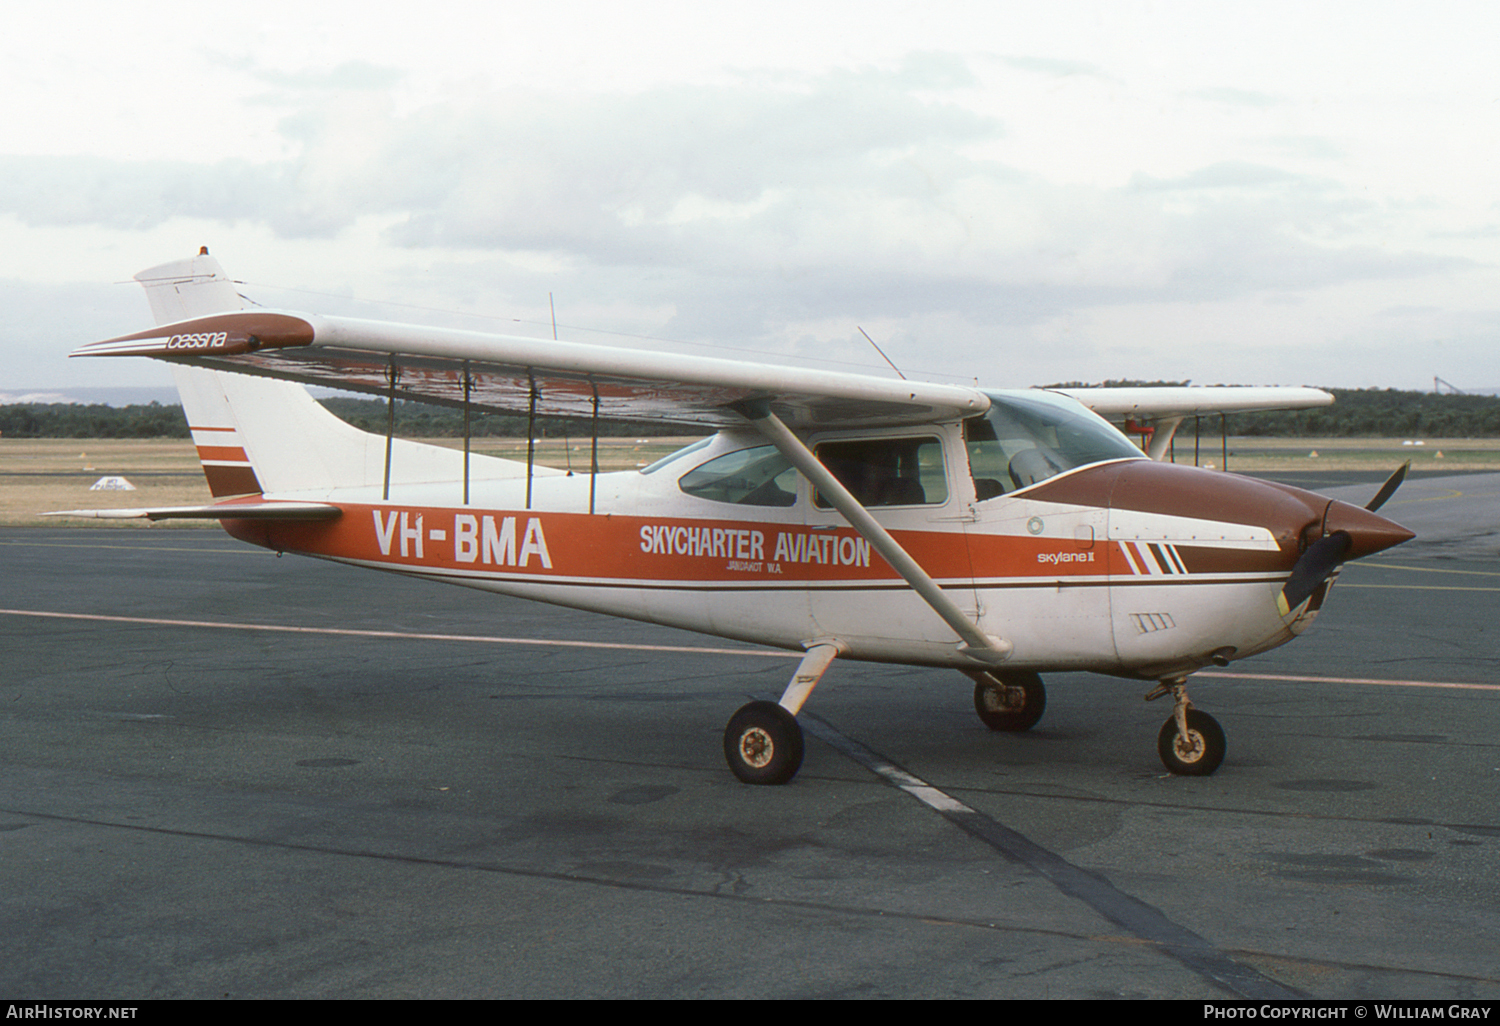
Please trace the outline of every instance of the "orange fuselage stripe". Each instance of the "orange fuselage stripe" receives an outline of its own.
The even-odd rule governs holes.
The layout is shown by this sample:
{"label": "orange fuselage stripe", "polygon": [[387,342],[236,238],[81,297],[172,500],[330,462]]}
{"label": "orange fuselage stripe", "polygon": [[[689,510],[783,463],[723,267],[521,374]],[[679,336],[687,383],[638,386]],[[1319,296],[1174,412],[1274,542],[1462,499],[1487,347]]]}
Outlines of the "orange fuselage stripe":
{"label": "orange fuselage stripe", "polygon": [[[806,582],[887,582],[900,578],[853,529],[817,530],[801,524],[445,507],[350,505],[332,522],[228,523],[237,538],[267,547],[417,570],[611,582],[689,581],[716,584],[770,585]],[[1060,581],[1134,574],[1114,541],[966,533],[962,530],[896,531],[892,533],[928,573],[940,580],[1015,578]],[[1273,552],[1241,554],[1246,564],[1224,570],[1275,572],[1286,556]]]}

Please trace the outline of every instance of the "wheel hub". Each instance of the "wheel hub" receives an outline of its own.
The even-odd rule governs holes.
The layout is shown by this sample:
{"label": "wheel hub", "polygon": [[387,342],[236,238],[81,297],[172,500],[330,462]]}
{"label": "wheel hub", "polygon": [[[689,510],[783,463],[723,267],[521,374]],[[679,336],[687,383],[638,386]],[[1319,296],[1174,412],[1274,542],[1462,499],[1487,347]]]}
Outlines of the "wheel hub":
{"label": "wheel hub", "polygon": [[1026,700],[1024,690],[1020,688],[989,686],[983,690],[985,708],[989,711],[999,713],[1015,712],[1025,707]]}
{"label": "wheel hub", "polygon": [[758,769],[763,768],[771,762],[774,754],[774,743],[769,733],[761,727],[751,727],[741,735],[739,745],[741,755],[747,765]]}
{"label": "wheel hub", "polygon": [[1189,730],[1186,735],[1179,733],[1174,743],[1174,749],[1178,758],[1185,763],[1193,763],[1202,758],[1206,748],[1202,734],[1196,730]]}

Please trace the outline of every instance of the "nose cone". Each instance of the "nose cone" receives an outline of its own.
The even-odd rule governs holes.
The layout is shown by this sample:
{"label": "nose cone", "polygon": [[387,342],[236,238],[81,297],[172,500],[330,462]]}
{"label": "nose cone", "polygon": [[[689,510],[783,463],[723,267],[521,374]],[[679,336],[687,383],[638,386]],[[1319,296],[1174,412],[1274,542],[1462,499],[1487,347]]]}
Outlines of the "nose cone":
{"label": "nose cone", "polygon": [[1410,540],[1415,536],[1414,532],[1369,510],[1335,500],[1329,504],[1324,520],[1324,535],[1341,532],[1349,536],[1350,544],[1345,559],[1355,559],[1370,555]]}

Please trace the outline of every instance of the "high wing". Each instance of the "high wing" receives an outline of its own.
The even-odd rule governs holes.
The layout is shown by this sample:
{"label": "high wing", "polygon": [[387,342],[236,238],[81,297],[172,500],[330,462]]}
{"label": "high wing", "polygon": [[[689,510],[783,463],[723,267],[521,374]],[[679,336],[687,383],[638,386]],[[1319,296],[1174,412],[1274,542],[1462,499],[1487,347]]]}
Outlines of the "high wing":
{"label": "high wing", "polygon": [[1300,409],[1331,405],[1335,398],[1321,389],[1304,387],[1203,386],[1143,386],[1139,387],[1057,388],[1049,390],[1070,396],[1104,416],[1133,415],[1155,418],[1183,417],[1224,412],[1247,412],[1280,409]]}
{"label": "high wing", "polygon": [[482,410],[649,421],[715,427],[745,423],[732,404],[767,399],[776,415],[797,428],[927,423],[983,414],[991,404],[982,392],[972,388],[576,343],[254,308],[179,321],[79,348],[73,356],[148,356],[178,363],[285,379],[372,394]]}
{"label": "high wing", "polygon": [[[137,355],[384,396],[485,410],[534,413],[543,416],[591,416],[713,427],[744,423],[733,404],[769,399],[771,410],[794,428],[853,427],[939,421],[985,413],[991,401],[978,389],[594,345],[250,308],[205,249],[197,257],[153,267],[135,276],[145,288],[159,327],[82,347],[72,355]],[[1056,388],[1105,417],[1131,417],[1157,425],[1151,454],[1159,459],[1182,419],[1204,413],[1318,406],[1334,401],[1326,392],[1304,388]]]}
{"label": "high wing", "polygon": [[1154,459],[1161,459],[1166,453],[1177,428],[1187,417],[1219,413],[1304,409],[1326,406],[1335,402],[1332,395],[1320,389],[1303,387],[1202,386],[1143,386],[1139,387],[1057,388],[1049,390],[1072,397],[1102,416],[1117,422],[1127,418],[1152,430],[1148,453]]}

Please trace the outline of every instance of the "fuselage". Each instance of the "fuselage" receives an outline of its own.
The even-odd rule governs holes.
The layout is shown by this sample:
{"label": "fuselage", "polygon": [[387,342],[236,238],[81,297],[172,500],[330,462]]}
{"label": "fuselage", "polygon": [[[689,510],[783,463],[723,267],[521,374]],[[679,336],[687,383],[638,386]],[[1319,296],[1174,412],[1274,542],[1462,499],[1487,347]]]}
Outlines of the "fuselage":
{"label": "fuselage", "polygon": [[[807,443],[979,628],[1012,643],[1006,666],[1039,670],[1077,669],[1158,680],[1281,645],[1313,622],[1327,589],[1283,615],[1276,600],[1301,552],[1336,524],[1355,535],[1360,555],[1411,537],[1389,521],[1309,492],[1216,471],[1152,462],[1105,422],[1067,400],[1029,394],[997,403],[989,417],[901,430],[806,432]],[[836,639],[845,658],[957,667],[973,666],[950,629],[816,491],[751,430],[727,430],[641,471],[480,481],[465,496],[459,482],[323,492],[315,496],[344,510],[339,519],[315,524],[225,520],[229,533],[258,545],[795,650],[820,639]]]}

